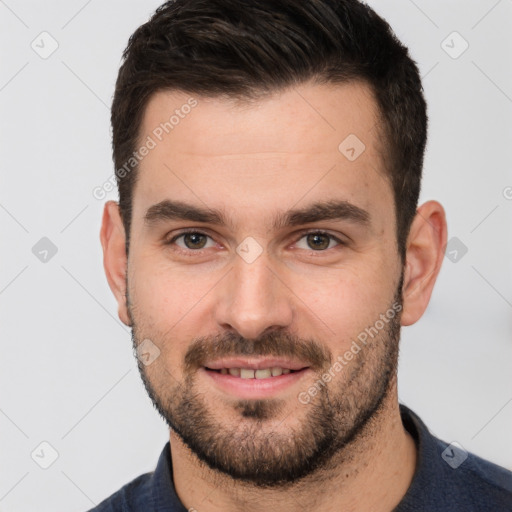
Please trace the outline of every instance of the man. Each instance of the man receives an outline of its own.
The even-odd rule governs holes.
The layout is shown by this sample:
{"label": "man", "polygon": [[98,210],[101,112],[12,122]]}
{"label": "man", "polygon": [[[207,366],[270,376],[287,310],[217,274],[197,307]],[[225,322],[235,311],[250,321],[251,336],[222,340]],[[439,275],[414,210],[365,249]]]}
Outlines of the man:
{"label": "man", "polygon": [[155,406],[170,427],[170,441],[164,448],[154,472],[141,476],[98,505],[96,511],[223,511],[298,510],[403,511],[512,510],[512,473],[433,437],[417,415],[397,401],[397,364],[400,327],[416,323],[425,311],[442,262],[447,233],[444,209],[434,200],[417,207],[428,119],[418,69],[385,21],[356,0],[207,0],[179,0],[166,3],[131,37],[117,81],[112,109],[113,147],[120,201],[106,203],[101,234],[107,280],[118,302],[121,321],[130,326],[142,380]]}

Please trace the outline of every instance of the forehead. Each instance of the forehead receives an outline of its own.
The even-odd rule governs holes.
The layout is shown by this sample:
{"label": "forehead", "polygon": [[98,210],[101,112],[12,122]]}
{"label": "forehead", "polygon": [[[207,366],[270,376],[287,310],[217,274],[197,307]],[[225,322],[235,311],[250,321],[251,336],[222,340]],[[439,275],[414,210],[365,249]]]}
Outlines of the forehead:
{"label": "forehead", "polygon": [[[377,122],[378,109],[371,87],[363,82],[351,82],[342,84],[326,84],[322,85],[304,84],[254,100],[247,100],[231,98],[203,97],[181,91],[164,91],[154,94],[147,104],[141,128],[141,137],[155,132],[158,138],[159,127],[164,130],[163,137],[172,133],[174,137],[166,137],[168,146],[182,146],[183,138],[193,133],[197,136],[186,140],[187,149],[194,153],[214,156],[224,154],[227,147],[232,146],[239,152],[287,152],[320,151],[334,147],[347,135],[354,133],[364,142],[372,143]],[[239,131],[242,125],[246,131]]]}
{"label": "forehead", "polygon": [[388,210],[393,208],[392,192],[383,167],[377,105],[369,85],[354,82],[338,85],[320,85],[304,84],[252,102],[244,102],[222,98],[203,97],[181,91],[165,91],[157,93],[148,101],[140,131],[139,146],[151,141],[152,148],[139,163],[139,176],[134,194],[134,217],[143,217],[146,208],[164,199],[177,198],[219,209],[226,206],[251,208],[254,215],[278,207],[282,210],[301,201],[341,199],[350,201],[367,210],[379,206]]}

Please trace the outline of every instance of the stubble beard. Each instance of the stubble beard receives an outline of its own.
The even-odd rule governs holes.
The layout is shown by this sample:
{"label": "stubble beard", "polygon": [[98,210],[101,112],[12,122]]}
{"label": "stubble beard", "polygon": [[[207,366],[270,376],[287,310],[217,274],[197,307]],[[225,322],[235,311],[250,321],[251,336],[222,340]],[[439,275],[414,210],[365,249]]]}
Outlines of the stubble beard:
{"label": "stubble beard", "polygon": [[[160,365],[165,364],[163,356],[147,367],[138,358],[138,366],[146,391],[160,415],[197,458],[210,468],[234,479],[262,488],[281,488],[318,473],[354,457],[354,444],[364,445],[364,438],[374,435],[372,421],[381,411],[396,381],[400,332],[400,308],[379,333],[365,344],[354,358],[324,386],[319,386],[318,392],[304,408],[300,419],[293,415],[282,417],[287,405],[283,399],[251,400],[237,400],[231,403],[238,422],[222,422],[222,413],[214,414],[215,403],[198,390],[196,380],[197,366],[211,354],[234,355],[301,355],[319,365],[315,381],[332,367],[334,359],[320,343],[295,337],[283,332],[271,334],[253,341],[228,333],[220,337],[195,339],[187,352],[183,382],[179,383]],[[134,350],[146,336],[139,332],[132,317],[132,338]],[[172,340],[151,338],[156,345],[172,344]],[[394,305],[401,304],[401,281],[395,296]],[[221,409],[226,407],[225,403],[217,401]]]}

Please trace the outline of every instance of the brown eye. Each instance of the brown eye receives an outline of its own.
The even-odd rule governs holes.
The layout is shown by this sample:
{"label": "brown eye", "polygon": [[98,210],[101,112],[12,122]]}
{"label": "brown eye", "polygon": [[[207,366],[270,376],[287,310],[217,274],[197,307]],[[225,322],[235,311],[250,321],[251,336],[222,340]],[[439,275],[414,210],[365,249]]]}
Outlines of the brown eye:
{"label": "brown eye", "polygon": [[329,236],[324,234],[320,234],[316,233],[317,234],[311,234],[307,235],[307,243],[310,248],[314,250],[323,250],[328,248],[330,244],[331,240]]}
{"label": "brown eye", "polygon": [[187,233],[182,235],[185,246],[189,249],[200,249],[204,248],[207,242],[207,236],[199,233]]}
{"label": "brown eye", "polygon": [[317,231],[315,232],[304,233],[303,235],[295,245],[300,249],[319,252],[325,252],[328,250],[340,245],[344,245],[343,242],[333,235],[326,232]]}
{"label": "brown eye", "polygon": [[166,245],[173,246],[175,245],[180,251],[198,251],[205,248],[210,248],[215,246],[215,243],[210,236],[200,232],[190,231],[177,235],[167,242]]}

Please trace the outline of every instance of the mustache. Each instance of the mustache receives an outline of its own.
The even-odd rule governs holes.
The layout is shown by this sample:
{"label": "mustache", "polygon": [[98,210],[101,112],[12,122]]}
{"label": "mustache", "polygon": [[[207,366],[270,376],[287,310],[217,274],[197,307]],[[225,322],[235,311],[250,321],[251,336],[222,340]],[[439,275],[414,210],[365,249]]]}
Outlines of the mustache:
{"label": "mustache", "polygon": [[231,332],[220,335],[201,337],[194,340],[189,347],[184,358],[185,372],[190,373],[204,366],[209,361],[223,357],[248,356],[246,355],[263,356],[290,357],[301,361],[314,370],[319,370],[330,364],[332,360],[332,353],[313,339],[304,339],[292,334],[284,332],[272,332],[256,339],[248,339]]}

